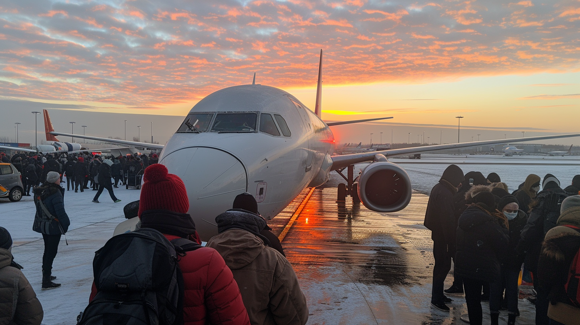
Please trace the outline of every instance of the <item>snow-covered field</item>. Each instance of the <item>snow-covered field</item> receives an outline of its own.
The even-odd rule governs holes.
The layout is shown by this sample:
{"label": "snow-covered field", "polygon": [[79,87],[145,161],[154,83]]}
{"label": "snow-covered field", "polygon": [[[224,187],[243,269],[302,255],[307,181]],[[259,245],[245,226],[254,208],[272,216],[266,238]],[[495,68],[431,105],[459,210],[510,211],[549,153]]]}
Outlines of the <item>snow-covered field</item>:
{"label": "snow-covered field", "polygon": [[[106,191],[101,195],[99,204],[91,202],[96,191],[87,190],[83,193],[65,192],[65,206],[72,223],[67,234],[69,245],[65,245],[64,237],[59,247],[59,251],[54,263],[53,274],[59,278],[55,282],[62,283],[62,287],[57,289],[41,291],[41,263],[44,247],[41,235],[31,231],[35,210],[31,197],[24,197],[21,202],[12,203],[5,199],[0,199],[0,224],[11,232],[14,242],[13,253],[17,262],[24,266],[24,272],[35,290],[43,306],[45,314],[43,324],[76,324],[76,316],[87,306],[92,280],[92,260],[95,252],[112,236],[114,228],[124,220],[122,209],[124,205],[139,198],[140,190],[120,188],[115,189],[115,195],[123,201],[116,204],[112,202]],[[485,175],[491,172],[497,172],[511,190],[515,189],[531,172],[543,177],[547,173],[553,173],[561,182],[563,187],[569,185],[574,175],[580,174],[580,166],[554,165],[494,165],[481,158],[481,164],[458,165],[465,171],[480,171]],[[415,190],[426,193],[437,183],[447,164],[416,164],[408,163],[401,166],[407,170]],[[365,164],[359,164],[356,169],[364,168]],[[333,177],[333,184],[339,177]],[[470,163],[478,161],[470,159]]]}

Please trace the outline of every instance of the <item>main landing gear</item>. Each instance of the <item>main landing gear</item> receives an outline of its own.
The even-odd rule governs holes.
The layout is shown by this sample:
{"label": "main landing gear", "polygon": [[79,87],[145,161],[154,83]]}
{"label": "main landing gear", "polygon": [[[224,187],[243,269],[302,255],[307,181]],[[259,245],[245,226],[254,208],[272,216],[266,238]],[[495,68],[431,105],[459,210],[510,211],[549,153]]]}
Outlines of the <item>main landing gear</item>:
{"label": "main landing gear", "polygon": [[[351,196],[353,204],[360,204],[360,200],[358,194],[358,183],[357,181],[360,176],[354,177],[354,165],[349,165],[349,166],[341,169],[335,170],[342,178],[346,180],[347,184],[341,183],[338,185],[337,198],[337,203],[344,203],[347,196]],[[342,173],[347,168],[347,177]]]}

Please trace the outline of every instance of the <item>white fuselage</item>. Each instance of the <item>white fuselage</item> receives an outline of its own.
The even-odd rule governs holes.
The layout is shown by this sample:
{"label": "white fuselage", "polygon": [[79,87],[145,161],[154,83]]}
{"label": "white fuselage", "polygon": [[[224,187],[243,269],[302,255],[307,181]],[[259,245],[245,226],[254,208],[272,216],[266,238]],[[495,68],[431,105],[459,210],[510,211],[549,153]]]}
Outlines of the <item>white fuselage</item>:
{"label": "white fuselage", "polygon": [[[258,202],[260,214],[268,219],[272,218],[285,208],[305,187],[322,185],[327,179],[332,163],[330,156],[334,149],[334,139],[329,127],[294,97],[286,92],[276,88],[258,85],[248,85],[227,88],[209,95],[192,108],[191,113],[218,113],[255,112],[258,117],[256,132],[232,133],[223,132],[175,133],[161,152],[160,163],[166,165],[170,173],[176,174],[183,180],[187,189],[190,205],[189,213],[195,221],[198,232],[205,241],[218,232],[214,217],[231,208],[235,196],[244,192],[252,193]],[[276,136],[260,131],[261,114],[279,115],[283,117],[291,132],[290,136]],[[276,123],[280,131],[280,123]]]}
{"label": "white fuselage", "polygon": [[72,143],[64,142],[52,141],[54,142],[50,142],[40,145],[38,145],[37,150],[43,153],[51,153],[55,152],[59,153],[66,152],[77,151],[81,150],[81,145],[76,143]]}

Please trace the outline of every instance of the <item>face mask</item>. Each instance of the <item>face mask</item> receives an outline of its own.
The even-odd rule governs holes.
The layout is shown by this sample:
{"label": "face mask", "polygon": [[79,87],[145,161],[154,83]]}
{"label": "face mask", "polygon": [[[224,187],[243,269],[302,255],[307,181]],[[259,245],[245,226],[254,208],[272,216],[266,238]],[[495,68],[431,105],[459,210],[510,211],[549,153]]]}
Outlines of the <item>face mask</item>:
{"label": "face mask", "polygon": [[535,186],[537,187],[533,187],[530,189],[534,192],[538,192],[540,190],[540,186]]}
{"label": "face mask", "polygon": [[515,218],[518,214],[518,212],[509,213],[505,211],[503,213],[505,217],[509,220],[511,220],[515,219]]}

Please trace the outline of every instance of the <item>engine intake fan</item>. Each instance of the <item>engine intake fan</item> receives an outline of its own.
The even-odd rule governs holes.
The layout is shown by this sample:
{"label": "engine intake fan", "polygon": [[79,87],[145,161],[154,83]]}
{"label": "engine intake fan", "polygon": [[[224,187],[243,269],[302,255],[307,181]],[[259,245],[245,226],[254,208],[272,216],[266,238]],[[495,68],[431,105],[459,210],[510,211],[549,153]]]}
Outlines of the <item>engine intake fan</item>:
{"label": "engine intake fan", "polygon": [[360,199],[366,207],[374,211],[381,212],[395,212],[403,209],[409,204],[412,194],[412,189],[410,179],[404,169],[395,164],[386,161],[386,158],[382,155],[377,155],[374,162],[369,165],[362,171],[358,181],[358,195]]}

